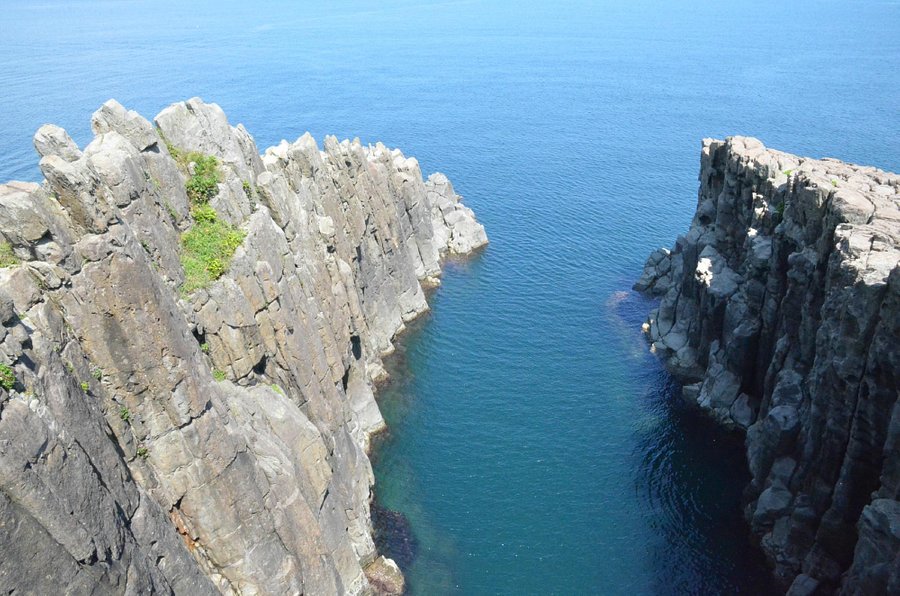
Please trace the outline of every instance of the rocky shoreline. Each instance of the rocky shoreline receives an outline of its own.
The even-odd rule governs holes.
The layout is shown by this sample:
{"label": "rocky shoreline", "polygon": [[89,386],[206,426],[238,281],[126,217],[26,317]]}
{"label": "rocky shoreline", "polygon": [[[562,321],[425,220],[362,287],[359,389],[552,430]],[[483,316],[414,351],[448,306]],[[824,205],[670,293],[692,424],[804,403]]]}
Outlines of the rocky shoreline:
{"label": "rocky shoreline", "polygon": [[367,453],[370,435],[385,425],[374,399],[374,384],[385,376],[382,359],[405,324],[428,308],[423,288],[438,283],[441,260],[447,254],[464,254],[488,242],[483,229],[442,174],[423,179],[417,162],[395,150],[327,137],[322,151],[308,134],[260,153],[244,126],[231,127],[220,107],[195,99],[168,107],[151,122],[110,100],[91,118],[95,138],[82,150],[58,126],[43,126],[34,137],[45,181],[41,184],[13,182],[0,186],[0,514],[0,587],[9,593],[25,586],[34,593],[391,593],[403,590],[397,566],[375,552],[370,513],[372,472]]}
{"label": "rocky shoreline", "polygon": [[634,289],[662,297],[644,327],[654,350],[683,385],[683,395],[724,425],[746,431],[746,449],[752,480],[745,492],[746,517],[784,588],[793,595],[900,593],[900,264],[900,175],[829,159],[814,160],[767,149],[754,138],[703,141],[697,211],[687,234],[678,238],[673,249],[654,251]]}

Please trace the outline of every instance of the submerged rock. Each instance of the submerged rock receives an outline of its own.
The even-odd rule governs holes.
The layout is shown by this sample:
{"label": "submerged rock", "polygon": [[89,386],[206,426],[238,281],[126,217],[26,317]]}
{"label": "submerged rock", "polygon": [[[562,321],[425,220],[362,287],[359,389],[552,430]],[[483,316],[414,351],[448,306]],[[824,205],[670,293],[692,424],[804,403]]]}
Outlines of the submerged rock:
{"label": "submerged rock", "polygon": [[[0,184],[0,241],[8,243],[21,264],[0,269],[0,361],[15,380],[0,386],[0,588],[35,593],[266,593],[361,594],[373,591],[364,569],[377,560],[379,583],[403,586],[389,562],[377,558],[370,516],[372,472],[367,453],[369,435],[385,425],[374,399],[374,381],[385,375],[381,360],[406,322],[428,308],[420,281],[438,277],[443,255],[470,251],[488,242],[484,230],[441,174],[423,181],[417,162],[396,150],[327,138],[322,151],[308,135],[259,153],[248,131],[230,125],[220,107],[195,99],[166,108],[152,123],[110,100],[91,119],[95,137],[82,152],[59,127],[43,126],[34,139],[46,179],[42,185]],[[186,292],[182,234],[202,219],[234,233],[231,259],[209,261],[209,281]],[[208,156],[215,156],[213,178],[194,181]],[[189,197],[185,183],[201,185],[209,207]]]}
{"label": "submerged rock", "polygon": [[409,569],[418,555],[418,542],[413,532],[408,519],[404,514],[381,506],[378,502],[373,500],[371,514],[374,530],[375,543],[379,551],[389,556],[403,569]]}
{"label": "submerged rock", "polygon": [[747,515],[780,579],[792,594],[830,593],[897,593],[899,555],[895,520],[900,492],[900,175],[832,160],[812,160],[768,149],[755,139],[738,137],[703,141],[698,206],[690,230],[668,251],[661,249],[652,253],[635,288],[663,297],[644,326],[654,349],[674,375],[691,387],[690,399],[725,425],[747,430],[747,454],[753,479],[746,492]]}

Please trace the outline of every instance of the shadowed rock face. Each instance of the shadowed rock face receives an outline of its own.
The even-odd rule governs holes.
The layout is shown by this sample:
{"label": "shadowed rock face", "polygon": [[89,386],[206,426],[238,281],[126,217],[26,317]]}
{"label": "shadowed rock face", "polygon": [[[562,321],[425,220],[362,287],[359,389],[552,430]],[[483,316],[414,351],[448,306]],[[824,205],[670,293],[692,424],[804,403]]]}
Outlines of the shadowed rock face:
{"label": "shadowed rock face", "polygon": [[[422,283],[436,284],[443,255],[469,252],[487,242],[483,229],[440,173],[423,181],[417,162],[396,150],[327,138],[322,152],[308,135],[260,153],[243,126],[232,127],[219,107],[195,99],[166,108],[152,123],[110,100],[93,115],[94,140],[81,150],[60,127],[43,126],[34,138],[45,183],[0,185],[0,232],[22,264],[0,269],[0,363],[12,365],[16,386],[0,395],[0,589],[38,593],[369,593],[373,589],[363,569],[376,560],[369,510],[372,473],[366,452],[369,434],[384,426],[373,396],[373,381],[385,375],[381,360],[406,322],[427,309]],[[199,151],[219,158],[221,181],[211,204],[219,216],[247,233],[225,274],[208,287],[183,296],[178,237],[191,225],[184,176],[164,142],[185,151]],[[389,562],[378,559],[378,585],[402,585]]]}
{"label": "shadowed rock face", "polygon": [[832,160],[807,159],[767,149],[756,139],[736,137],[725,141],[707,140],[703,144],[698,205],[690,230],[670,251],[661,249],[652,254],[635,288],[663,297],[645,327],[654,351],[663,357],[669,370],[685,383],[684,395],[725,425],[746,430],[747,456],[753,479],[746,492],[746,514],[779,578],[792,593],[900,593],[900,264],[900,175]]}

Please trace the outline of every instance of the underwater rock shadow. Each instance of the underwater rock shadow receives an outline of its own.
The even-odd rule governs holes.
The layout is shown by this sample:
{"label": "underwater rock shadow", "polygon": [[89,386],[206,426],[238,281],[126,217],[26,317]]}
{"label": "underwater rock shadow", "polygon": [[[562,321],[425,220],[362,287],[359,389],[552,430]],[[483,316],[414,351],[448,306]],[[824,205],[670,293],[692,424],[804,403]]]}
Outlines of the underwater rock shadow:
{"label": "underwater rock shadow", "polygon": [[419,545],[408,519],[404,514],[391,510],[380,505],[377,500],[373,500],[371,508],[371,515],[374,531],[374,540],[379,553],[394,560],[404,573],[410,569],[418,554]]}

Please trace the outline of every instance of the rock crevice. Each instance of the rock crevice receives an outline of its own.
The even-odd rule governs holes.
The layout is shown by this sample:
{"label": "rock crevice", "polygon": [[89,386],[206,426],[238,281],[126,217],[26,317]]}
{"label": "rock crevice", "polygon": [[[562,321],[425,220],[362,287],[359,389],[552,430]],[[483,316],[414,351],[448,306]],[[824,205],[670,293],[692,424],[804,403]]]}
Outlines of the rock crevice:
{"label": "rock crevice", "polygon": [[[417,161],[395,150],[327,137],[322,151],[308,134],[259,153],[246,129],[230,125],[220,107],[195,99],[168,107],[151,122],[110,100],[92,116],[93,139],[82,151],[60,127],[43,126],[34,138],[45,180],[41,185],[15,182],[0,186],[0,241],[8,244],[20,263],[0,270],[0,363],[11,367],[16,382],[0,394],[0,588],[45,593],[313,593],[362,594],[399,585],[395,567],[375,553],[369,509],[373,476],[367,453],[369,435],[384,426],[372,388],[385,374],[381,359],[404,324],[428,308],[422,286],[437,283],[442,257],[469,252],[488,242],[483,229],[442,174],[423,180]],[[192,204],[184,187],[195,164],[179,163],[171,153],[215,156],[219,179],[209,204],[218,219],[240,230],[243,240],[213,282],[185,294],[180,237],[193,223]]]}
{"label": "rock crevice", "polygon": [[746,431],[747,456],[752,480],[746,491],[746,516],[783,585],[792,593],[900,593],[900,503],[900,228],[900,175],[829,159],[807,159],[768,149],[752,137],[703,141],[698,206],[689,231],[670,249],[653,252],[635,289],[662,297],[644,327],[654,350],[684,384],[683,395],[725,425]]}

